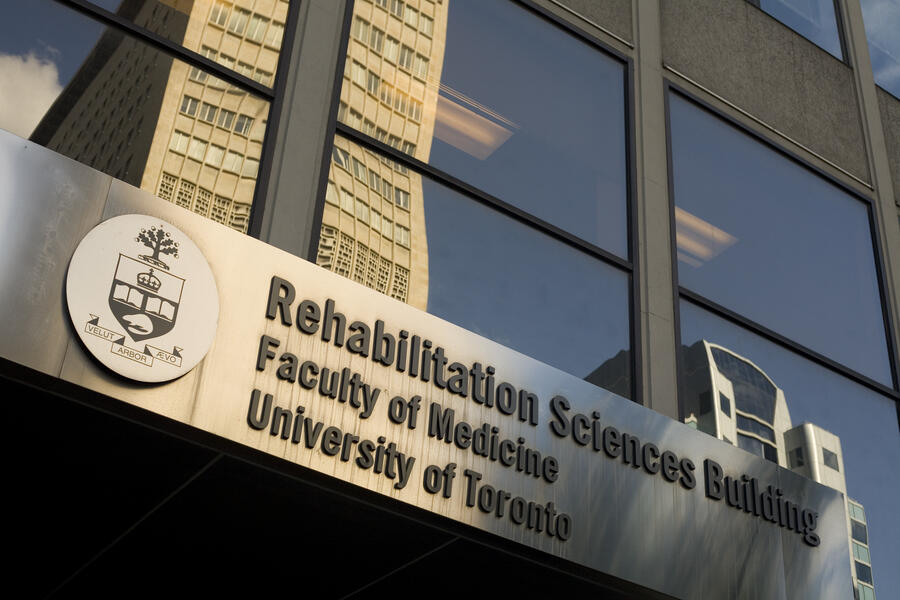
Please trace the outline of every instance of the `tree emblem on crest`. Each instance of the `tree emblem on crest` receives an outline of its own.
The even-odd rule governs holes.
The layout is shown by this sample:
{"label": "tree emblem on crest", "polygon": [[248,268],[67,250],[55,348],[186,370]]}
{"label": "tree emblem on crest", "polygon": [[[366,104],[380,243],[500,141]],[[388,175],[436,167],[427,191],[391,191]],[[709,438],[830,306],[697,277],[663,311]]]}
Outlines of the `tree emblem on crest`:
{"label": "tree emblem on crest", "polygon": [[164,231],[162,227],[151,226],[150,229],[142,228],[135,240],[154,251],[152,255],[138,255],[141,259],[148,263],[169,271],[169,266],[158,258],[162,255],[172,255],[174,259],[179,257],[178,252],[179,244],[172,239],[170,233]]}

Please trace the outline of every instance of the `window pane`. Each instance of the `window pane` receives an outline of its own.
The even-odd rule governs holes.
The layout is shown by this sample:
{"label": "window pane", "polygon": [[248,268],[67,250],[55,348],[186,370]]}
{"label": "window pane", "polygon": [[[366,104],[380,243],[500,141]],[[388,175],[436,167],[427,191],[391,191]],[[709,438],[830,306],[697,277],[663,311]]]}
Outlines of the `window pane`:
{"label": "window pane", "polygon": [[885,0],[861,0],[863,15],[875,82],[896,97],[900,99],[900,36],[898,32],[900,28],[900,2]]}
{"label": "window pane", "polygon": [[759,4],[762,9],[795,31],[830,53],[838,59],[842,59],[841,45],[834,8],[834,0],[760,0]]}
{"label": "window pane", "polygon": [[[23,67],[24,78],[3,81],[21,90],[21,103],[0,114],[0,126],[51,149],[197,213],[245,232],[257,176],[240,179],[234,165],[245,156],[253,162],[259,159],[269,106],[266,100],[238,90],[228,94],[212,86],[214,78],[117,30],[107,29],[95,21],[50,0],[9,3],[7,18],[0,23],[0,52]],[[126,2],[128,10],[141,7],[137,14],[168,21],[172,28],[182,13],[174,14],[166,2]],[[246,139],[229,135],[211,124],[228,124],[237,112],[243,114],[254,125],[245,131]],[[208,39],[196,44],[207,57],[215,58],[217,50]],[[194,2],[193,7],[204,6],[203,24],[213,3]]]}
{"label": "window pane", "polygon": [[95,3],[144,28],[184,47],[207,56],[201,49],[204,45],[217,51],[226,47],[234,49],[245,40],[257,44],[265,44],[264,48],[243,49],[241,54],[252,52],[260,67],[269,72],[275,72],[290,0],[272,0],[255,3],[251,10],[247,10],[254,2],[245,2],[241,8],[230,0],[196,0],[192,2],[165,0],[143,0],[139,2],[115,0],[90,0]]}
{"label": "window pane", "polygon": [[[384,39],[383,60],[370,60],[382,51],[382,38],[369,34],[369,43],[349,43],[343,95],[352,109],[373,123],[385,123],[389,114],[394,139],[388,138],[389,144],[589,242],[627,258],[627,203],[625,65],[510,2],[455,1],[435,4],[433,19],[405,8],[406,24]],[[353,40],[362,40],[367,26],[373,33],[372,14],[385,15],[371,0],[358,0],[354,5]],[[339,118],[348,125],[359,129],[344,112]],[[371,75],[379,78],[380,86],[367,85]]]}
{"label": "window pane", "polygon": [[851,521],[851,533],[853,539],[866,544],[868,543],[867,527],[863,524],[859,523],[855,521]]}
{"label": "window pane", "polygon": [[812,172],[689,101],[675,94],[669,96],[679,284],[890,387],[892,383],[867,205]]}
{"label": "window pane", "polygon": [[873,583],[872,578],[872,571],[870,567],[859,562],[855,560],[855,564],[857,577],[860,581],[871,584]]}
{"label": "window pane", "polygon": [[[393,239],[375,235],[369,226],[325,202],[317,264],[556,367],[624,395],[631,396],[629,291],[630,275],[412,171],[401,173],[394,162],[338,136],[334,146],[379,175],[382,190],[369,187],[370,178],[357,178],[333,159],[329,178],[340,188],[346,188],[382,214],[382,232],[389,236],[393,224]],[[391,181],[386,191],[405,192],[396,196],[383,194],[386,181]],[[377,269],[363,268],[362,260],[378,263]]]}
{"label": "window pane", "polygon": [[[723,348],[752,364],[777,387],[777,396],[773,427],[779,464],[836,489],[853,500],[847,503],[852,517],[859,506],[863,506],[871,531],[866,531],[866,525],[850,520],[853,538],[869,546],[872,569],[884,590],[900,589],[900,572],[895,567],[900,561],[900,549],[895,542],[900,536],[900,521],[897,517],[896,499],[900,493],[900,470],[896,467],[900,449],[896,407],[893,400],[856,383],[717,316],[683,299],[680,311],[682,356],[683,360],[696,346],[713,345]],[[714,362],[709,357],[705,368],[695,361],[682,360],[679,396],[684,414],[690,419],[691,407],[700,404],[700,393],[713,393],[719,387],[732,387],[731,382],[714,371]],[[717,437],[733,439],[728,422],[701,420],[699,428]],[[824,449],[839,455],[841,472],[825,466]],[[804,447],[811,448],[811,452],[796,452]]]}

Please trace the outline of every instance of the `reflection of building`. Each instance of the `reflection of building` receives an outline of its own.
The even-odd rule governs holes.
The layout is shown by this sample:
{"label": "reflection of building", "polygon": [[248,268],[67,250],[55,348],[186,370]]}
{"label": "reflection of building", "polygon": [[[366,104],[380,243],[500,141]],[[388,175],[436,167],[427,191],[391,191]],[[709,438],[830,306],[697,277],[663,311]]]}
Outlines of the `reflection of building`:
{"label": "reflection of building", "polygon": [[[335,139],[317,258],[317,264],[419,308],[426,309],[428,290],[428,260],[422,176],[339,137]],[[434,136],[440,78],[446,39],[447,3],[409,1],[402,3],[379,0],[359,0],[355,6],[340,101],[338,119],[391,146],[427,162]]]}
{"label": "reflection of building", "polygon": [[784,432],[790,427],[790,418],[783,393],[764,372],[751,362],[722,347],[702,340],[685,352],[685,378],[688,389],[685,405],[685,422],[699,429],[778,464],[786,465],[786,458],[781,440]]}
{"label": "reflection of building", "polygon": [[[97,45],[33,133],[32,139],[200,214],[244,232],[248,227],[269,103],[173,58],[112,30],[101,37]],[[287,11],[287,1],[239,0],[233,4],[209,0],[123,0],[117,14],[265,85],[272,84]]]}
{"label": "reflection of building", "polygon": [[851,535],[850,550],[853,565],[854,588],[862,597],[874,599],[873,581],[863,506],[848,497],[840,438],[832,433],[810,423],[792,426],[784,393],[758,366],[728,349],[701,339],[691,346],[683,348],[685,383],[685,423],[843,493],[847,501],[848,530]]}

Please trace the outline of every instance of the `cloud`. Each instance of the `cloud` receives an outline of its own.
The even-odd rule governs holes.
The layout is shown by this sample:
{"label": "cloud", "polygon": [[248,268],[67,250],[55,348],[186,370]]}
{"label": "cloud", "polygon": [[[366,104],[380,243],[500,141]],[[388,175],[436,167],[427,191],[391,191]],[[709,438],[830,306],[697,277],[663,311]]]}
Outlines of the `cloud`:
{"label": "cloud", "polygon": [[33,52],[23,56],[0,53],[0,80],[3,84],[0,88],[0,127],[18,135],[27,138],[62,90],[56,65],[52,62],[38,57]]}

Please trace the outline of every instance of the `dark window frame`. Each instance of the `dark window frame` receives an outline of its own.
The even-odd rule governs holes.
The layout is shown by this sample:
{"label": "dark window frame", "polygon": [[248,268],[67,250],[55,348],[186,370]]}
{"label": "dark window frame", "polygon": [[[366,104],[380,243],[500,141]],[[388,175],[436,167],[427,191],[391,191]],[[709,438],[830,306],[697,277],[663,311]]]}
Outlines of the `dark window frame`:
{"label": "dark window frame", "polygon": [[337,117],[347,52],[350,41],[355,0],[347,0],[341,37],[342,41],[337,59],[332,100],[317,191],[310,243],[306,258],[315,263],[319,243],[329,171],[329,165],[335,136],[339,135],[398,163],[471,199],[497,211],[626,273],[630,278],[628,308],[630,321],[629,336],[631,357],[632,401],[643,405],[641,379],[640,278],[637,256],[636,189],[635,142],[636,130],[634,111],[634,60],[602,40],[576,27],[559,16],[530,0],[509,0],[515,5],[583,42],[623,65],[625,75],[623,80],[625,132],[626,208],[627,259],[622,258],[477,188],[444,171],[400,151],[339,121]]}
{"label": "dark window frame", "polygon": [[[860,192],[811,162],[806,158],[784,147],[676,83],[666,78],[664,84],[665,128],[667,163],[667,185],[669,204],[670,243],[674,312],[675,340],[681,341],[680,301],[684,300],[750,332],[893,400],[900,416],[900,353],[892,331],[895,318],[886,290],[887,275],[881,251],[883,244],[876,222],[874,198]],[[865,205],[867,212],[889,362],[893,387],[889,387],[730,309],[698,293],[681,286],[679,282],[677,253],[673,164],[670,99],[674,94],[711,114],[711,118],[718,118],[774,151],[834,185]],[[676,352],[676,363],[678,398],[678,419],[684,421],[684,403],[683,360],[680,352]]]}

